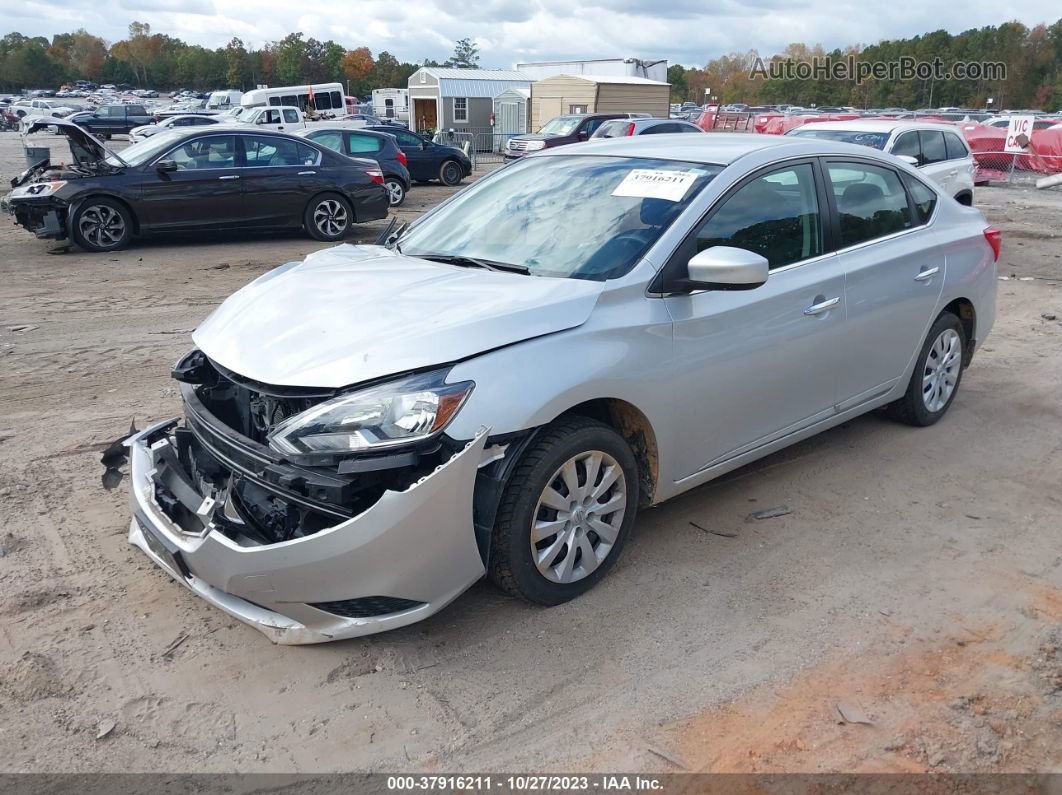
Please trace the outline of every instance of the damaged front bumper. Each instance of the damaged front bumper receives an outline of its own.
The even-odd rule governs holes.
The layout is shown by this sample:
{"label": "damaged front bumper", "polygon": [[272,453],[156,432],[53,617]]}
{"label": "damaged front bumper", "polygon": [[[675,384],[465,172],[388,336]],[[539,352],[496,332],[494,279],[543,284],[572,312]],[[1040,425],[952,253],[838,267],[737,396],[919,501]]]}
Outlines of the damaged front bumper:
{"label": "damaged front bumper", "polygon": [[23,199],[15,199],[5,196],[0,202],[0,212],[12,216],[16,224],[23,227],[41,239],[65,239],[67,235],[67,206],[61,205],[51,198],[37,200]]}
{"label": "damaged front bumper", "polygon": [[[231,524],[222,532],[228,510],[224,494],[215,498],[202,495],[188,482],[174,482],[180,463],[174,433],[177,420],[160,423],[129,438],[132,512],[129,539],[172,577],[226,613],[254,627],[279,644],[308,644],[366,635],[414,623],[439,611],[485,573],[473,526],[473,497],[477,471],[484,458],[487,429],[421,479],[401,491],[387,490],[366,510],[310,535],[270,544],[233,534]],[[175,522],[172,500],[180,502],[180,514],[199,521]],[[169,511],[156,498],[165,493]]]}

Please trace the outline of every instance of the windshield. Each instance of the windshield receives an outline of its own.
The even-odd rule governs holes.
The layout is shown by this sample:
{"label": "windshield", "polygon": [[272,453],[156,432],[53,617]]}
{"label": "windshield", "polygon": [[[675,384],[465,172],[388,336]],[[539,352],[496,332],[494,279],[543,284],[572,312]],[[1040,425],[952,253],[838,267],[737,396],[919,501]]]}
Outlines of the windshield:
{"label": "windshield", "polygon": [[625,275],[722,167],[715,165],[641,158],[562,155],[526,159],[474,184],[411,227],[399,240],[400,252],[410,255],[472,258],[526,268],[532,275],[602,280]]}
{"label": "windshield", "polygon": [[579,116],[561,116],[551,120],[542,127],[539,132],[548,135],[566,135],[571,133],[578,125],[581,119]]}
{"label": "windshield", "polygon": [[880,150],[884,150],[885,145],[890,136],[890,132],[874,132],[843,130],[823,130],[797,129],[787,134],[797,137],[805,137],[863,145]]}
{"label": "windshield", "polygon": [[177,140],[186,134],[186,131],[178,130],[160,132],[141,142],[128,147],[121,152],[120,159],[110,154],[106,157],[106,162],[112,166],[119,167],[127,164],[131,166],[139,166],[147,162],[155,156],[166,150]]}

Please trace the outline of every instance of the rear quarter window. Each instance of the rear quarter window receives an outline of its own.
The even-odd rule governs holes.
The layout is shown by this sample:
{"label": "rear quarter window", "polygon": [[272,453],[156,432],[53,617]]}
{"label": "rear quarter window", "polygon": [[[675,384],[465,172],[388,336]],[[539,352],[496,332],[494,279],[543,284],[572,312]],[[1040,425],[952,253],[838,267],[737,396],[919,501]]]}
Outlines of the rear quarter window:
{"label": "rear quarter window", "polygon": [[920,181],[905,174],[905,180],[914,205],[916,223],[925,224],[930,220],[937,205],[937,194]]}
{"label": "rear quarter window", "polygon": [[949,132],[944,134],[947,154],[947,159],[965,159],[968,155],[968,151],[964,143],[957,134]]}

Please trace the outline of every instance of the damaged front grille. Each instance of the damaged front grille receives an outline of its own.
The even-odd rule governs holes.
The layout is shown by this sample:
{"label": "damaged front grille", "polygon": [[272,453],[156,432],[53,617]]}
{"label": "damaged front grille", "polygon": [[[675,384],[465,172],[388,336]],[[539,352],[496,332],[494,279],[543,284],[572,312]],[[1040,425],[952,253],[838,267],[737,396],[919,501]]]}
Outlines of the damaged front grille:
{"label": "damaged front grille", "polygon": [[[167,482],[156,482],[156,499],[170,518],[187,532],[201,532],[209,524],[234,539],[244,538],[268,545],[312,535],[370,509],[387,490],[403,491],[451,457],[458,447],[441,438],[424,447],[396,453],[345,458],[331,465],[305,465],[288,459],[268,446],[268,434],[279,423],[335,395],[335,390],[282,387],[258,383],[232,373],[195,350],[179,361],[172,374],[180,383],[185,406],[185,426],[172,431],[180,473],[171,472]],[[200,504],[207,497],[219,506],[204,520]]]}
{"label": "damaged front grille", "polygon": [[371,596],[346,600],[317,603],[310,603],[309,606],[340,616],[350,618],[364,618],[381,616],[408,610],[423,606],[423,602],[395,597],[379,596]]}

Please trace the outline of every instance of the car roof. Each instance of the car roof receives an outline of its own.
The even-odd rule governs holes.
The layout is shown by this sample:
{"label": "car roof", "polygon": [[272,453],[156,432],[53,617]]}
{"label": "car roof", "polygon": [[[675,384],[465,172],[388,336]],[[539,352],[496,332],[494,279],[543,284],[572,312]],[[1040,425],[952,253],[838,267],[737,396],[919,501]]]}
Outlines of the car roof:
{"label": "car roof", "polygon": [[854,119],[810,123],[794,129],[827,130],[839,130],[861,132],[885,132],[917,130],[925,129],[956,132],[956,125],[935,122],[914,120],[894,120]]}
{"label": "car roof", "polygon": [[366,133],[370,135],[389,137],[393,137],[388,133],[371,126],[363,127],[354,127],[348,124],[339,122],[315,122],[313,125],[299,130],[292,134],[304,137],[313,132],[318,130],[341,131],[355,133]]}
{"label": "car roof", "polygon": [[865,152],[868,148],[862,146],[783,136],[747,134],[715,133],[698,136],[681,133],[659,135],[622,137],[605,139],[591,139],[575,148],[557,147],[536,153],[535,157],[574,154],[593,154],[636,157],[727,165],[749,154],[769,149],[785,150],[778,156],[820,155],[829,152]]}

